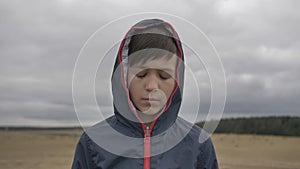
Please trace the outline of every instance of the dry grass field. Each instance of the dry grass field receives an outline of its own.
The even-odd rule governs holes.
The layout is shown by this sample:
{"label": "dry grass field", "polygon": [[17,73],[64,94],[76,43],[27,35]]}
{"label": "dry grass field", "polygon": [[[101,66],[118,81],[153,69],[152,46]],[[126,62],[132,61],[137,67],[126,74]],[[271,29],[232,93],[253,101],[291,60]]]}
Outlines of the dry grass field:
{"label": "dry grass field", "polygon": [[221,134],[212,135],[221,169],[300,169],[300,137],[293,137],[271,136],[245,135]]}
{"label": "dry grass field", "polygon": [[[81,131],[70,130],[54,131],[47,131],[40,130],[36,131],[0,131],[0,169],[70,169],[75,147]],[[261,136],[253,135],[214,134],[212,138],[214,142],[220,166],[221,169],[300,169],[300,137]]]}

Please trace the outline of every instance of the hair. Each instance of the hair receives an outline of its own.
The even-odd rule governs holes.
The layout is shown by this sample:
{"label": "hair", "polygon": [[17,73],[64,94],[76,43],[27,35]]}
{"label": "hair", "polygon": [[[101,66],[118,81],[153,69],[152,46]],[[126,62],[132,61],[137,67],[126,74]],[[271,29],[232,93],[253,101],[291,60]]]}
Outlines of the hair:
{"label": "hair", "polygon": [[161,27],[154,27],[156,28],[151,28],[132,36],[128,47],[129,47],[128,56],[129,54],[129,64],[130,66],[138,63],[144,63],[148,61],[149,60],[155,59],[163,57],[167,59],[167,60],[171,59],[174,55],[179,56],[179,52],[176,43],[175,39],[165,28]]}

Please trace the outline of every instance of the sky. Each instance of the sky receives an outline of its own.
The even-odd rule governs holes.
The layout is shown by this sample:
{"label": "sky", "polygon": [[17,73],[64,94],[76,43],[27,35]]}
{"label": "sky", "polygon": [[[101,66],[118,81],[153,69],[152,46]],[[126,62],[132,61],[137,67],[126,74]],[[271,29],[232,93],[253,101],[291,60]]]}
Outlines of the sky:
{"label": "sky", "polygon": [[[200,29],[214,46],[223,64],[227,88],[223,117],[238,117],[284,115],[300,116],[300,78],[299,74],[300,70],[300,13],[298,9],[300,2],[296,0],[216,0],[208,1],[192,0],[188,1],[180,0],[153,1],[135,0],[122,1],[118,0],[87,1],[73,0],[58,0],[46,1],[30,0],[26,1],[8,0],[1,0],[0,5],[0,106],[0,126],[8,125],[27,126],[70,126],[79,124],[72,97],[72,79],[76,61],[81,50],[88,40],[98,29],[119,18],[140,13],[151,13],[146,16],[158,17],[155,13],[162,13],[183,18]],[[104,75],[108,79],[97,82],[97,96],[108,116],[112,113],[109,79],[112,69],[113,63],[100,65],[99,76]],[[120,40],[129,27],[120,23],[120,27],[105,34],[99,35],[100,43],[105,43],[113,37]],[[200,85],[202,105],[200,111],[207,111],[210,103],[210,91],[205,88],[210,85],[207,81]],[[85,114],[86,121],[94,120],[98,115],[90,111]],[[183,35],[186,44],[197,35],[191,33]],[[119,44],[115,44],[110,53],[114,55]],[[193,99],[189,98],[186,103],[191,105]],[[185,51],[189,53],[187,44]],[[128,25],[135,24],[128,21]]]}

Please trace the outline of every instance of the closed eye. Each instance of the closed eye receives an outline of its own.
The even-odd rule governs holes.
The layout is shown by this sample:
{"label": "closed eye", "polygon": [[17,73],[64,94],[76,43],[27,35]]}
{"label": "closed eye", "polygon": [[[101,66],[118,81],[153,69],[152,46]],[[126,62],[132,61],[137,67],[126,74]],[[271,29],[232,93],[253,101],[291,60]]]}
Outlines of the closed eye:
{"label": "closed eye", "polygon": [[147,73],[145,72],[141,72],[137,74],[136,73],[136,77],[141,78],[141,79],[145,77],[146,77]]}
{"label": "closed eye", "polygon": [[171,76],[171,75],[163,71],[162,70],[159,74],[159,75],[162,80],[166,80],[172,77]]}

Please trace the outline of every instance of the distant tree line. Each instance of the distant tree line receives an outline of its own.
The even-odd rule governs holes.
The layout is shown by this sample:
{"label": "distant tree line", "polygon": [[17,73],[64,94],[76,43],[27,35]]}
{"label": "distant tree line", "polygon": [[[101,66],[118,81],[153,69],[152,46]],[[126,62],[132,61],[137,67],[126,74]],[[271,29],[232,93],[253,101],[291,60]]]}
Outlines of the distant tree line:
{"label": "distant tree line", "polygon": [[[239,118],[235,118],[221,119],[214,133],[225,133],[246,134],[270,135],[296,136],[300,136],[300,117],[296,117],[282,116],[281,117],[275,116],[263,117]],[[81,126],[67,127],[28,127],[22,126],[18,127],[14,126],[0,126],[0,131],[3,130],[9,131],[10,130],[68,130],[82,130]],[[199,126],[203,128],[204,122],[200,122],[195,124]],[[216,121],[208,121],[208,123],[214,122]]]}
{"label": "distant tree line", "polygon": [[[219,124],[215,131],[215,133],[226,133],[245,134],[272,135],[295,136],[300,136],[300,117],[279,117],[273,116],[271,117],[262,117],[240,118],[236,118],[222,119]],[[196,124],[200,126],[201,127],[203,127],[204,123],[205,122],[200,122]]]}

